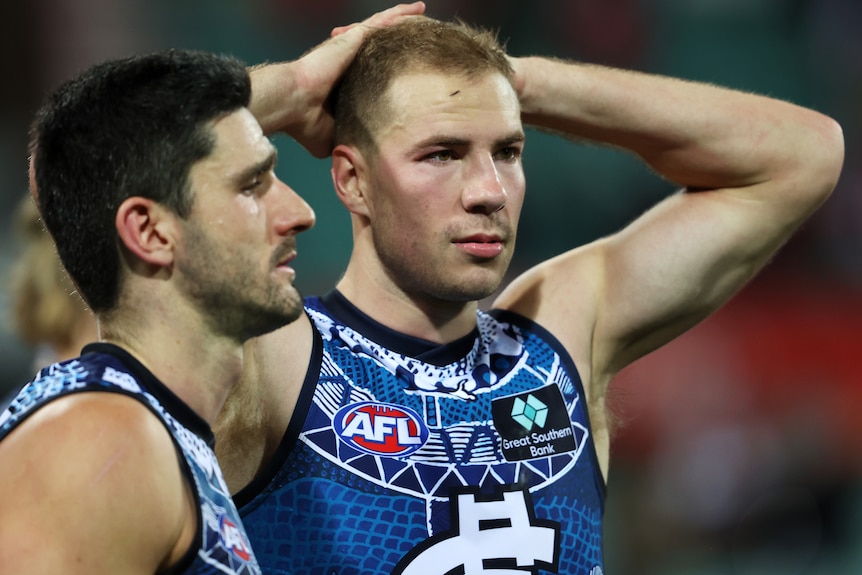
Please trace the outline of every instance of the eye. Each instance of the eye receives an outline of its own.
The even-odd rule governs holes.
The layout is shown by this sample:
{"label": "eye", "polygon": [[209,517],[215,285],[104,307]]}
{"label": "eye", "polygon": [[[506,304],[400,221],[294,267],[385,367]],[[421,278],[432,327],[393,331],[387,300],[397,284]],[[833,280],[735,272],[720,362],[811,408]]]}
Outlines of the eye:
{"label": "eye", "polygon": [[253,179],[248,180],[245,184],[241,186],[241,194],[245,196],[261,196],[270,188],[274,175],[274,171],[271,169],[255,175]]}
{"label": "eye", "polygon": [[454,151],[450,149],[443,149],[430,153],[424,158],[433,162],[437,162],[444,163],[456,159]]}
{"label": "eye", "polygon": [[241,194],[248,196],[255,195],[261,187],[263,183],[261,179],[257,178],[255,180],[246,185],[241,188]]}
{"label": "eye", "polygon": [[495,155],[496,159],[507,161],[514,161],[518,160],[521,156],[522,152],[520,148],[514,146],[511,146],[500,149]]}

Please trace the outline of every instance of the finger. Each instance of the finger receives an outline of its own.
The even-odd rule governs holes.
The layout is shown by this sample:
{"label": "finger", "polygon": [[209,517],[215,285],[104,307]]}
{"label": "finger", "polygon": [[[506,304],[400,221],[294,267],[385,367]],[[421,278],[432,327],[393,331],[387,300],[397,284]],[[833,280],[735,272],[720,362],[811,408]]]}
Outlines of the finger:
{"label": "finger", "polygon": [[408,4],[399,4],[383,11],[377,13],[373,15],[361,22],[336,27],[330,32],[330,37],[335,37],[350,31],[359,26],[376,27],[380,27],[392,24],[408,16],[420,15],[424,13],[425,9],[425,5],[423,1],[418,1]]}
{"label": "finger", "polygon": [[330,37],[335,37],[349,31],[361,23],[352,23],[354,24],[345,25],[334,28],[331,32]]}
{"label": "finger", "polygon": [[409,4],[399,4],[390,8],[377,13],[364,20],[363,24],[370,26],[381,26],[389,24],[406,16],[411,16],[423,14],[425,10],[425,3],[421,1],[417,1]]}

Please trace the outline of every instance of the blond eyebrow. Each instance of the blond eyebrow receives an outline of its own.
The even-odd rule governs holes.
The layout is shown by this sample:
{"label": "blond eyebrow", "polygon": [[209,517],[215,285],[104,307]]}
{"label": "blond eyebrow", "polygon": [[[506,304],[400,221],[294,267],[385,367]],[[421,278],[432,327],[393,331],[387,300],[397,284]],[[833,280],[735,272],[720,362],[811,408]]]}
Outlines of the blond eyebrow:
{"label": "blond eyebrow", "polygon": [[242,170],[234,179],[239,186],[257,177],[274,169],[278,159],[278,150],[273,146],[270,150],[269,154],[262,160],[249,167]]}
{"label": "blond eyebrow", "polygon": [[517,143],[521,143],[525,141],[526,137],[525,133],[521,130],[517,130],[512,132],[503,138],[497,141],[497,146],[506,146],[511,145]]}
{"label": "blond eyebrow", "polygon": [[[435,134],[417,143],[413,148],[415,150],[420,150],[424,148],[436,146],[445,147],[460,147],[469,145],[470,141],[466,139],[439,134]],[[504,147],[525,141],[525,133],[521,130],[516,130],[495,141],[495,147]]]}

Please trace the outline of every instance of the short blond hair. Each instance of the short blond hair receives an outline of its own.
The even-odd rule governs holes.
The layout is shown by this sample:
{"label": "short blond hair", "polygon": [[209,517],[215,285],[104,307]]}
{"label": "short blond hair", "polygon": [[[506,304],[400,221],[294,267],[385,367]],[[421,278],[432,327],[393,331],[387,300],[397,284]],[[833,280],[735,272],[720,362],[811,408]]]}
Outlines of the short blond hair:
{"label": "short blond hair", "polygon": [[394,25],[373,31],[367,37],[334,93],[335,143],[354,145],[371,155],[376,148],[375,134],[388,121],[390,103],[385,97],[394,80],[405,74],[417,72],[437,72],[474,78],[491,73],[500,74],[511,82],[514,73],[503,46],[498,40],[496,31],[472,26],[462,21],[444,22],[421,16],[416,16]]}

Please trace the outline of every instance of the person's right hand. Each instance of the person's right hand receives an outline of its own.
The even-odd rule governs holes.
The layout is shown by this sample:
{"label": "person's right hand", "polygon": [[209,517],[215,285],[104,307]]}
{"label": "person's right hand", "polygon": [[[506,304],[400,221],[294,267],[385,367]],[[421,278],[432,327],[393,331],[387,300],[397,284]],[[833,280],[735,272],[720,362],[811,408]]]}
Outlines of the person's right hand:
{"label": "person's right hand", "polygon": [[[260,109],[253,110],[267,133],[279,131],[286,132],[316,157],[323,158],[331,154],[334,124],[329,104],[331,92],[356,55],[366,35],[374,29],[391,25],[409,17],[424,14],[425,2],[418,1],[410,4],[400,4],[375,14],[360,22],[334,28],[329,39],[307,52],[300,58],[292,62],[259,68],[251,74],[290,74],[290,81],[269,85],[285,87],[290,86],[291,94],[275,92],[268,95],[276,99],[265,104],[269,106],[290,106],[290,110],[284,110],[284,123],[279,126],[277,118],[282,114],[276,112],[268,119]],[[259,79],[255,79],[255,88],[259,87]]]}

